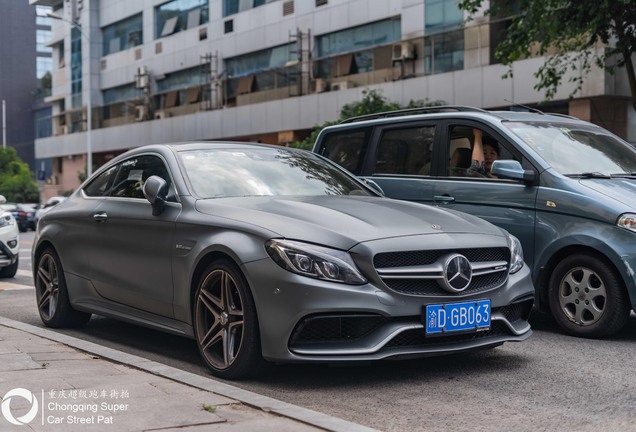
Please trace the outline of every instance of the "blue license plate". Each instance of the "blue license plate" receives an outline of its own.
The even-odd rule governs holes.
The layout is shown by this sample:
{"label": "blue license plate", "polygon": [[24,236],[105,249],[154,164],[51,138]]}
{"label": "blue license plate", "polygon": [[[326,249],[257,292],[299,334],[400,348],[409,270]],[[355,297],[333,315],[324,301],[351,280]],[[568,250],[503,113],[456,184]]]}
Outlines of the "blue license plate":
{"label": "blue license plate", "polygon": [[478,300],[476,301],[427,305],[425,312],[425,317],[426,325],[425,330],[427,335],[440,335],[455,332],[484,330],[490,328],[491,314],[491,307],[490,300]]}

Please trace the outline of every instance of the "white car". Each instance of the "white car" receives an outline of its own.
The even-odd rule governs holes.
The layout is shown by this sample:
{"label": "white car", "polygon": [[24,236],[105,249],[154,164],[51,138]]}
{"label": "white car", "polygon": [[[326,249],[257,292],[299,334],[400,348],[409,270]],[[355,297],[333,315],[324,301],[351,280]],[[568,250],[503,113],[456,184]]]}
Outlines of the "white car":
{"label": "white car", "polygon": [[[18,226],[11,212],[9,211],[0,209],[0,278],[7,278],[14,277],[18,269],[19,241],[19,231]],[[6,202],[5,196],[0,195],[0,205]]]}
{"label": "white car", "polygon": [[42,217],[45,214],[55,206],[66,199],[66,197],[60,196],[53,196],[47,200],[43,207],[42,207],[35,212],[34,219],[34,223],[36,227],[38,222]]}

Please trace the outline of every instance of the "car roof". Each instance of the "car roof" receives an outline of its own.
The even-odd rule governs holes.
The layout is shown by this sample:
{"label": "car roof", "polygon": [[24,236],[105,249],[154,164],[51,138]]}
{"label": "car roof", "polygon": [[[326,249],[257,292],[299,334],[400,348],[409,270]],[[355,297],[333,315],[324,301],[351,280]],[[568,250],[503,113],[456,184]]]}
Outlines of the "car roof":
{"label": "car roof", "polygon": [[552,122],[565,123],[586,123],[579,119],[559,113],[544,113],[538,110],[528,111],[489,111],[474,107],[455,105],[444,105],[432,107],[413,108],[372,114],[349,118],[336,125],[325,128],[330,130],[344,128],[348,126],[354,127],[411,122],[417,120],[444,119],[448,118],[457,119],[478,119],[489,122],[512,121]]}

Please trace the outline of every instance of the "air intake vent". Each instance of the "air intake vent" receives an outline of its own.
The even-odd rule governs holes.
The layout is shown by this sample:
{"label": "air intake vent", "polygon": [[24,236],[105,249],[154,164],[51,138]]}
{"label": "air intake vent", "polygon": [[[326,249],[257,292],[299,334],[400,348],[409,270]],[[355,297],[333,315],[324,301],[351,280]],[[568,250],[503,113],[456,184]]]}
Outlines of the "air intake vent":
{"label": "air intake vent", "polygon": [[321,6],[326,5],[328,4],[328,0],[316,0],[315,5],[317,7]]}
{"label": "air intake vent", "polygon": [[291,1],[285,1],[283,4],[283,16],[290,15],[294,13],[294,2],[293,0]]}

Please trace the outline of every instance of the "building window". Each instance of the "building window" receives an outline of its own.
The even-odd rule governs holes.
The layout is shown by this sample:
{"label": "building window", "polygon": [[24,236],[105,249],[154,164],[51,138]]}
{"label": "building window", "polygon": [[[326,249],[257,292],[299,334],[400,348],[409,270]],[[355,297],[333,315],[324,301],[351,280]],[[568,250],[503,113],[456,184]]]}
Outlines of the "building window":
{"label": "building window", "polygon": [[82,33],[76,28],[74,26],[71,30],[71,104],[72,108],[80,108],[82,105]]}
{"label": "building window", "polygon": [[233,32],[234,28],[233,27],[233,20],[231,19],[224,22],[224,33],[229,33]]}
{"label": "building window", "polygon": [[368,24],[323,35],[317,37],[317,57],[324,57],[347,52],[359,51],[363,49],[390,43],[401,39],[401,23],[400,19],[390,19]]}
{"label": "building window", "polygon": [[[352,28],[343,30],[317,37],[316,43],[317,57],[315,76],[326,78],[369,72],[390,66],[390,51],[384,51],[378,47],[401,40],[401,19],[390,19]],[[387,58],[389,62],[386,67]]]}
{"label": "building window", "polygon": [[35,138],[37,139],[44,138],[52,136],[52,107],[47,107],[42,109],[35,111]]}
{"label": "building window", "polygon": [[271,3],[279,0],[223,0],[223,17],[231,15],[261,6],[268,3]]}
{"label": "building window", "polygon": [[243,76],[265,70],[283,66],[290,60],[290,51],[292,48],[292,44],[287,44],[231,58],[225,60],[225,68],[229,77]]}
{"label": "building window", "polygon": [[424,11],[425,17],[425,34],[429,34],[442,32],[456,28],[464,22],[464,12],[458,8],[459,0],[425,0],[425,7]]}
{"label": "building window", "polygon": [[155,20],[156,24],[155,33],[156,38],[164,37],[178,32],[197,27],[209,21],[209,7],[208,0],[174,0],[163,4],[155,8]]}
{"label": "building window", "polygon": [[435,35],[425,38],[424,58],[425,74],[434,74],[447,72],[464,69],[464,29],[452,32],[444,33]]}
{"label": "building window", "polygon": [[52,53],[52,48],[45,45],[50,42],[51,38],[51,29],[36,29],[36,51],[39,53]]}
{"label": "building window", "polygon": [[103,39],[103,55],[107,55],[143,44],[143,24],[142,15],[141,13],[105,27],[102,29]]}

